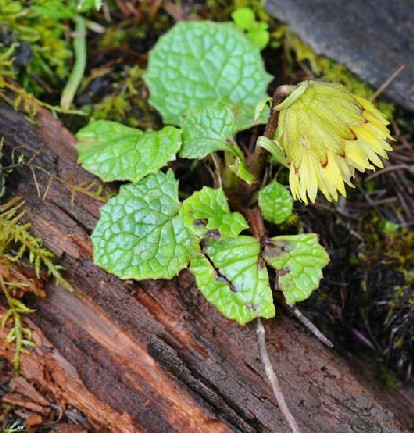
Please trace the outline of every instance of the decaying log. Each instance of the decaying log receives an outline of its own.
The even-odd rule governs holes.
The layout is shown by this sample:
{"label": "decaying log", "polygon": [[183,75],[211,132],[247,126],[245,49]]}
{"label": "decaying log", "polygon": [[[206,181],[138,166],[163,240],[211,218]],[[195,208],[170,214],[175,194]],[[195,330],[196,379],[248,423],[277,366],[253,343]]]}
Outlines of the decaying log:
{"label": "decaying log", "polygon": [[[71,205],[71,185],[53,180],[45,200],[39,198],[32,173],[27,167],[20,167],[8,179],[8,194],[21,195],[26,199],[27,218],[32,224],[33,232],[44,239],[47,246],[56,253],[67,270],[66,275],[75,290],[73,294],[51,283],[48,288],[48,298],[30,303],[38,312],[32,316],[36,348],[22,358],[22,377],[60,404],[67,403],[81,411],[98,431],[134,433],[219,433],[242,432],[284,433],[289,431],[276,405],[259,360],[254,325],[240,327],[222,317],[198,292],[190,275],[186,271],[172,281],[123,282],[93,265],[89,236],[98,218],[100,202],[79,193]],[[326,348],[293,321],[280,314],[276,319],[266,322],[268,350],[291,409],[304,433],[400,433],[405,431],[390,410],[374,396],[368,385],[361,382],[335,351]],[[0,106],[0,135],[4,136],[6,153],[18,148],[29,157],[37,152],[33,163],[46,169],[52,174],[76,184],[94,179],[76,164],[73,136],[47,112],[39,113],[40,128],[33,127],[23,117],[4,106]],[[43,194],[50,178],[45,173],[35,169],[37,183]],[[0,355],[10,357],[10,349],[0,345]]]}

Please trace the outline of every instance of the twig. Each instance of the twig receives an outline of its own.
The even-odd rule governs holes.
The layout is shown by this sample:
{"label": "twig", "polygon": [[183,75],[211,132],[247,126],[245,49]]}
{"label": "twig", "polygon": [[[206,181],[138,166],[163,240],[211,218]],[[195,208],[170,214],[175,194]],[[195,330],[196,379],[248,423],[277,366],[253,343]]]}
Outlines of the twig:
{"label": "twig", "polygon": [[398,69],[394,71],[390,77],[378,88],[370,98],[371,102],[375,101],[375,100],[379,95],[383,93],[386,88],[390,85],[401,72],[405,69],[405,65],[403,63]]}
{"label": "twig", "polygon": [[265,372],[279,407],[284,417],[288,423],[291,429],[292,433],[301,433],[295,419],[289,409],[287,405],[277,377],[273,368],[266,349],[265,334],[265,329],[259,317],[256,322],[257,324],[257,329],[258,345],[260,357],[265,369]]}
{"label": "twig", "polygon": [[289,310],[305,327],[309,329],[309,331],[325,345],[330,348],[333,347],[333,344],[319,329],[305,316],[296,308],[292,306],[289,306]]}
{"label": "twig", "polygon": [[388,172],[398,170],[406,170],[412,173],[414,173],[414,168],[412,165],[404,164],[399,164],[395,165],[390,165],[382,169],[377,171],[366,177],[365,181],[369,181],[373,179],[378,176],[382,175]]}

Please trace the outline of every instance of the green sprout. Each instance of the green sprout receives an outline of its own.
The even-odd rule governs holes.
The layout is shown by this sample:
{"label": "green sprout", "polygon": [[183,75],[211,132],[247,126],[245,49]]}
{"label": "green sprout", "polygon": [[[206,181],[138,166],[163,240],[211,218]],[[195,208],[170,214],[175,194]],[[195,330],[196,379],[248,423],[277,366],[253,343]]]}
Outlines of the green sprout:
{"label": "green sprout", "polygon": [[268,29],[268,23],[263,21],[256,22],[254,12],[251,8],[239,8],[232,13],[232,17],[235,24],[238,28],[246,32],[250,40],[261,49],[263,49],[267,46],[269,42],[270,36]]}

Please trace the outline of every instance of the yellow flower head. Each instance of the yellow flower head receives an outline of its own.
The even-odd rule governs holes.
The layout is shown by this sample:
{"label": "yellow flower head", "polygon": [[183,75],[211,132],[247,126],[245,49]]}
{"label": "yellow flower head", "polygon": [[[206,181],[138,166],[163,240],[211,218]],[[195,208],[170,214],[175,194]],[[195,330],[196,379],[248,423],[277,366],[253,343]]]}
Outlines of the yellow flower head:
{"label": "yellow flower head", "polygon": [[380,157],[387,158],[387,151],[393,150],[386,140],[391,139],[387,121],[372,103],[347,91],[342,85],[310,81],[305,81],[296,86],[286,99],[275,108],[279,111],[279,122],[275,137],[285,152],[290,169],[290,186],[294,198],[306,202],[314,202],[319,188],[329,201],[338,199],[338,191],[346,197],[345,184],[352,186],[351,179],[354,174],[355,168],[363,172],[367,169],[375,169],[374,166],[383,167]]}

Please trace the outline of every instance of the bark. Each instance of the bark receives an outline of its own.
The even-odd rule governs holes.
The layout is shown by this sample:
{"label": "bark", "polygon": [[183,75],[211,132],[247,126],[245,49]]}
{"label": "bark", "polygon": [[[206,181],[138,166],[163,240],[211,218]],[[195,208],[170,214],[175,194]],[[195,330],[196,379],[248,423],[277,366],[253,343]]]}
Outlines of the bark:
{"label": "bark", "polygon": [[[53,180],[45,200],[38,196],[32,172],[22,166],[7,179],[8,194],[19,194],[26,199],[27,218],[32,224],[33,232],[44,239],[47,246],[56,253],[67,270],[66,276],[76,290],[73,294],[53,284],[48,285],[48,298],[28,303],[38,311],[32,316],[36,348],[22,358],[22,378],[53,402],[74,407],[83,413],[97,430],[118,433],[219,433],[242,432],[284,433],[289,431],[275,402],[260,362],[254,325],[242,327],[223,318],[198,292],[190,275],[186,271],[172,281],[122,281],[93,265],[90,235],[98,217],[100,202],[80,193],[71,205],[72,186]],[[279,308],[278,318],[265,322],[269,355],[278,375],[288,403],[303,433],[404,432],[395,416],[351,370],[335,351],[325,348],[296,323],[282,315]],[[0,106],[0,135],[5,137],[5,153],[17,148],[29,157],[36,153],[33,163],[74,184],[94,179],[77,165],[73,136],[46,111],[39,112],[39,129],[28,123],[23,117],[4,106]],[[36,179],[42,195],[50,179],[46,174],[36,170]],[[11,348],[0,345],[0,355],[11,357]]]}

